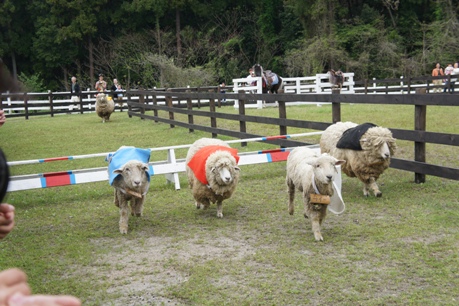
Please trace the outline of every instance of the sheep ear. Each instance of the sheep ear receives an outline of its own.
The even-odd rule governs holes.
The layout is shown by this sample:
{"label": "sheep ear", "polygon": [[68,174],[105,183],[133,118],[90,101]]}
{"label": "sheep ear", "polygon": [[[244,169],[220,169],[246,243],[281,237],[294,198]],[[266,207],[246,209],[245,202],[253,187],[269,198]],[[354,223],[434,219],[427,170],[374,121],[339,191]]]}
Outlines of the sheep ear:
{"label": "sheep ear", "polygon": [[335,166],[341,165],[347,162],[344,160],[338,160],[335,162]]}
{"label": "sheep ear", "polygon": [[211,170],[212,173],[214,173],[216,169],[216,167],[212,167]]}
{"label": "sheep ear", "polygon": [[114,169],[113,173],[120,174],[122,174],[122,169],[120,168],[115,170]]}
{"label": "sheep ear", "polygon": [[236,166],[235,165],[234,170],[240,171],[240,168]]}
{"label": "sheep ear", "polygon": [[142,166],[142,170],[146,171],[147,173],[149,171],[149,167],[147,163],[146,165],[145,162]]}

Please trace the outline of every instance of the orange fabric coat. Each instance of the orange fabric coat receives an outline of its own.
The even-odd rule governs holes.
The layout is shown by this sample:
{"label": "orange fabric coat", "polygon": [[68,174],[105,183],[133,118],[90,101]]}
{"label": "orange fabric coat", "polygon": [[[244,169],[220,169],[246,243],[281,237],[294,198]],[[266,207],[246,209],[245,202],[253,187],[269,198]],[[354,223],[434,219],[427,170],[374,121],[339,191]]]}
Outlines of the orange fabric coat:
{"label": "orange fabric coat", "polygon": [[217,151],[228,151],[235,159],[237,164],[239,160],[239,156],[237,154],[237,149],[230,148],[216,145],[206,146],[197,151],[195,154],[187,164],[193,172],[196,178],[203,184],[207,185],[208,183],[206,176],[206,162],[209,156],[213,153]]}

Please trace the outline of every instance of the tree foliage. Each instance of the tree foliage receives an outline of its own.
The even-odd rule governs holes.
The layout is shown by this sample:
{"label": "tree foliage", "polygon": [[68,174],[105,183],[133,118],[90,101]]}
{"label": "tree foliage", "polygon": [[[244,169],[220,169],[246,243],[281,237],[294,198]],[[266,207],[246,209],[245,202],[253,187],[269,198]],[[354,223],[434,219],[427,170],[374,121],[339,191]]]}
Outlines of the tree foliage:
{"label": "tree foliage", "polygon": [[247,75],[247,69],[257,63],[284,76],[301,76],[324,72],[330,69],[340,69],[355,73],[356,79],[410,76],[429,74],[436,62],[445,65],[459,60],[459,22],[457,16],[459,9],[459,0],[374,0],[370,1],[356,0],[254,0],[249,2],[241,0],[130,0],[102,0],[95,2],[83,0],[5,0],[0,3],[0,55],[13,73],[28,81],[41,77],[45,87],[52,90],[68,89],[69,77],[76,75],[84,87],[91,87],[97,74],[103,72],[110,79],[117,77],[124,87],[159,87],[215,85],[222,81],[230,83],[231,79]]}

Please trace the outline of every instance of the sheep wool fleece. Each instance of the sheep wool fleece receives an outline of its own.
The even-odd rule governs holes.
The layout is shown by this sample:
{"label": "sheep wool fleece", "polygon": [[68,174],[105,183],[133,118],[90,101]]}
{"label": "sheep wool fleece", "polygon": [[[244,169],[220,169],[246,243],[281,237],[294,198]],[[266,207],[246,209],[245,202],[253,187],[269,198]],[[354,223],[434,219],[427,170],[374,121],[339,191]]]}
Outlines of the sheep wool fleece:
{"label": "sheep wool fleece", "polygon": [[[109,182],[111,186],[114,180],[119,174],[113,173],[115,170],[120,168],[130,160],[137,160],[144,163],[148,163],[150,158],[150,153],[151,153],[149,149],[144,149],[132,147],[120,147],[115,153],[111,153],[106,157],[106,161],[109,162],[108,168],[109,178]],[[150,173],[147,173],[148,181],[150,181]]]}
{"label": "sheep wool fleece", "polygon": [[236,149],[226,147],[217,145],[212,145],[210,146],[206,146],[202,148],[198,151],[196,153],[191,159],[188,164],[189,167],[193,172],[195,176],[202,184],[207,185],[208,183],[206,175],[206,162],[209,156],[217,151],[228,151],[235,159],[237,164],[239,160],[239,156],[237,154],[238,150]]}

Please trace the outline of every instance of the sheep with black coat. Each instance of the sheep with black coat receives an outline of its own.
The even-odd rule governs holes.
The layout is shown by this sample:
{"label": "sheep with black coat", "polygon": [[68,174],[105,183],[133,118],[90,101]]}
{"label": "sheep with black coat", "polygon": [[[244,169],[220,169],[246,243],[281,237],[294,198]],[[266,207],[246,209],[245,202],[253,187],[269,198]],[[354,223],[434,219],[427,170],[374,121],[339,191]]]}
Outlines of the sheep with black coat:
{"label": "sheep with black coat", "polygon": [[287,167],[286,182],[288,189],[289,200],[288,205],[289,214],[293,216],[294,210],[294,206],[295,190],[301,191],[304,205],[304,217],[311,219],[312,229],[316,241],[323,241],[321,230],[321,226],[326,216],[327,210],[327,205],[330,204],[330,199],[334,194],[333,181],[338,172],[336,166],[344,164],[345,161],[337,159],[328,154],[324,154],[320,155],[313,150],[305,147],[297,147],[290,152],[287,159]]}
{"label": "sheep with black coat", "polygon": [[235,190],[239,179],[240,169],[237,165],[239,158],[237,154],[237,150],[232,148],[222,140],[209,138],[201,138],[193,143],[188,152],[186,158],[186,169],[188,180],[197,209],[202,208],[207,209],[211,203],[217,203],[217,218],[223,218],[222,207],[222,203],[225,199],[229,199]]}
{"label": "sheep with black coat", "polygon": [[338,159],[346,160],[346,164],[342,168],[343,172],[350,177],[356,177],[364,183],[363,195],[368,197],[371,189],[376,197],[381,197],[382,193],[379,188],[376,182],[379,177],[390,165],[390,159],[396,149],[396,140],[392,137],[392,133],[389,129],[377,126],[371,123],[366,123],[359,125],[352,122],[339,122],[328,127],[321,136],[320,143],[321,153],[328,153]]}

